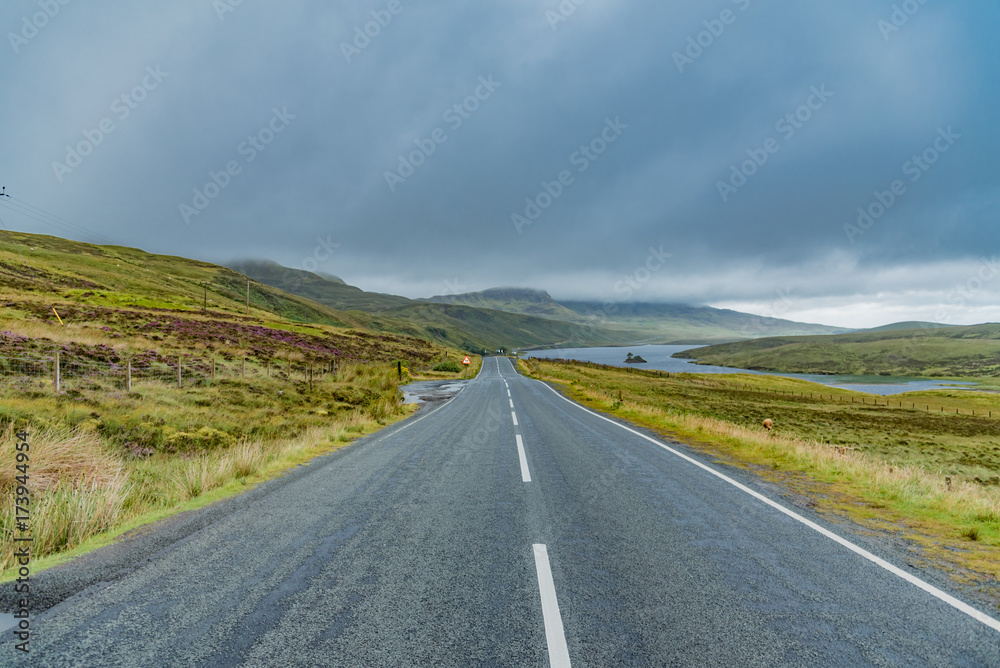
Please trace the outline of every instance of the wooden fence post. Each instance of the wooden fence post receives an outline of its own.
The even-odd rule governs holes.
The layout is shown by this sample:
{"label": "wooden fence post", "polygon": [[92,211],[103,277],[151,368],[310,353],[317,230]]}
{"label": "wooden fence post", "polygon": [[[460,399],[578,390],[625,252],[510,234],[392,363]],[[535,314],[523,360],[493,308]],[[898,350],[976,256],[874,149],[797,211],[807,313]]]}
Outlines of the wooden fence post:
{"label": "wooden fence post", "polygon": [[178,388],[182,388],[182,359],[179,355],[178,360],[177,380]]}
{"label": "wooden fence post", "polygon": [[216,365],[214,357],[212,358],[211,359],[211,377],[213,381],[215,380],[216,376]]}
{"label": "wooden fence post", "polygon": [[266,374],[269,379],[270,376],[270,367],[271,363],[270,359],[268,359],[267,364],[267,369]]}
{"label": "wooden fence post", "polygon": [[54,387],[56,392],[60,392],[60,352],[56,351],[55,357],[54,368]]}
{"label": "wooden fence post", "polygon": [[241,375],[244,379],[246,375],[246,360],[245,356],[242,360],[242,364]]}

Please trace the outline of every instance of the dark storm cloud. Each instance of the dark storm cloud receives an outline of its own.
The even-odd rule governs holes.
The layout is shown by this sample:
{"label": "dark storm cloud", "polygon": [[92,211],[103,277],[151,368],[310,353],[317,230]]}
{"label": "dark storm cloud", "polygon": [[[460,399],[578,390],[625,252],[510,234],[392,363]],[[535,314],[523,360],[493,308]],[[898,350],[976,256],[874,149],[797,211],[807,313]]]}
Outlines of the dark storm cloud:
{"label": "dark storm cloud", "polygon": [[[334,7],[317,2],[241,2],[185,0],[154,8],[122,2],[11,2],[0,11],[7,38],[2,61],[7,100],[0,115],[6,130],[0,180],[19,197],[125,245],[219,261],[252,255],[337,274],[362,287],[419,296],[512,283],[545,288],[556,296],[711,302],[766,311],[778,299],[790,318],[802,313],[846,325],[864,319],[860,312],[933,315],[947,307],[952,321],[993,319],[998,286],[987,280],[958,309],[954,293],[996,247],[998,133],[994,127],[998,54],[991,31],[1000,13],[990,2],[764,2],[757,0],[661,3],[564,0],[467,3],[379,0]],[[64,234],[3,208],[8,227]],[[647,277],[643,268],[651,252],[661,247],[673,256]]]}

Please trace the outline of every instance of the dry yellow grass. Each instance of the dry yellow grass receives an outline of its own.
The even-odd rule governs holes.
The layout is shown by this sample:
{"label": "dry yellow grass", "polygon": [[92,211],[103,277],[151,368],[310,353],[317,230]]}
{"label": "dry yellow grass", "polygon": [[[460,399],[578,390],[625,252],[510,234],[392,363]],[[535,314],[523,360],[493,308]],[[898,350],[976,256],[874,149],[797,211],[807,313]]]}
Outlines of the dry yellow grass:
{"label": "dry yellow grass", "polygon": [[[51,428],[29,432],[28,488],[30,492],[28,534],[33,538],[32,549],[38,555],[69,549],[89,538],[114,526],[121,518],[132,488],[122,462],[106,452],[99,438],[90,432],[60,428]],[[8,542],[14,537],[17,476],[14,447],[5,447],[0,452],[0,528]],[[0,570],[10,565],[13,551],[6,544],[0,558]],[[0,436],[0,442],[14,443],[13,428],[9,424]]]}
{"label": "dry yellow grass", "polygon": [[[625,400],[617,412],[625,417],[644,416],[647,422],[670,423],[674,428],[687,433],[701,433],[715,442],[720,440],[733,449],[756,460],[764,458],[773,461],[787,460],[788,467],[820,474],[823,478],[851,480],[888,500],[907,505],[919,505],[935,512],[966,518],[970,521],[1000,523],[1000,490],[961,480],[946,482],[943,476],[935,475],[917,467],[891,465],[859,451],[785,437],[754,428],[750,428],[711,418],[677,413]],[[606,401],[613,402],[613,397],[605,396]]]}
{"label": "dry yellow grass", "polygon": [[[123,461],[107,453],[99,436],[92,432],[58,427],[31,431],[29,438],[30,447],[29,456],[30,487],[33,493],[43,492],[61,486],[77,487],[93,485],[104,486],[121,477],[123,470]],[[0,493],[8,494],[15,486],[15,454],[13,446],[0,449]],[[0,435],[0,441],[9,444],[14,442],[13,425],[7,424]]]}
{"label": "dry yellow grass", "polygon": [[[108,453],[99,436],[87,430],[45,429],[30,432],[29,490],[31,495],[30,526],[33,553],[38,557],[69,550],[91,537],[116,528],[125,522],[154,510],[173,507],[227,485],[265,479],[277,472],[350,441],[372,428],[373,420],[368,411],[357,410],[333,420],[321,427],[309,427],[296,437],[272,441],[242,440],[229,448],[189,458],[165,455],[126,462]],[[0,452],[0,526],[6,541],[0,554],[0,572],[13,565],[10,539],[15,535],[15,491],[17,486],[14,447],[5,447]],[[13,428],[9,425],[0,432],[0,442],[11,444],[15,442]]]}
{"label": "dry yellow grass", "polygon": [[[62,325],[35,320],[28,320],[5,318],[0,318],[0,331],[6,331],[33,339],[47,339],[57,343],[75,343],[92,346],[97,345],[105,345],[125,349],[121,341],[112,338],[99,329],[76,323],[69,323]],[[134,346],[137,341],[130,341]]]}

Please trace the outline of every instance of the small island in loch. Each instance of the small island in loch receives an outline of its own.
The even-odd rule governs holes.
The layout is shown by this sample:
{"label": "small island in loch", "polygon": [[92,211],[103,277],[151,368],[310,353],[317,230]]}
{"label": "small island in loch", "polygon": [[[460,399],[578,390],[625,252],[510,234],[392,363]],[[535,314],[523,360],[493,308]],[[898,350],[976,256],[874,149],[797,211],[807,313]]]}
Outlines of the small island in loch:
{"label": "small island in loch", "polygon": [[631,353],[628,353],[625,363],[633,364],[642,363],[647,363],[647,361],[640,356],[636,356]]}

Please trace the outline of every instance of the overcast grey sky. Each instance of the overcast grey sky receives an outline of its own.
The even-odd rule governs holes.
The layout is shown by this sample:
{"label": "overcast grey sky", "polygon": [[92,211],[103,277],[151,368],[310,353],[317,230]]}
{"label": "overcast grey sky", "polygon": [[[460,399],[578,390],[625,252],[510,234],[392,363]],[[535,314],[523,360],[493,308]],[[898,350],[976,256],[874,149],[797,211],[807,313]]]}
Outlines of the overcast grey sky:
{"label": "overcast grey sky", "polygon": [[[318,2],[306,0],[178,0],[154,4],[107,0],[9,0],[0,10],[3,28],[0,181],[16,198],[0,207],[6,227],[217,261],[253,257],[335,274],[362,288],[419,297],[505,285],[545,288],[555,297],[699,303],[844,326],[866,326],[913,318],[964,324],[1000,320],[1000,266],[993,266],[998,236],[1000,5],[984,0],[675,1],[563,0]],[[91,231],[72,234],[13,211],[10,204],[38,206]]]}

